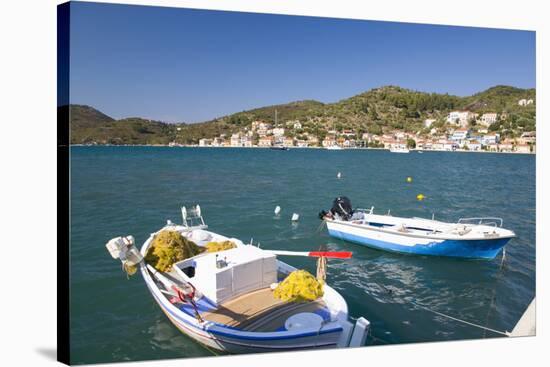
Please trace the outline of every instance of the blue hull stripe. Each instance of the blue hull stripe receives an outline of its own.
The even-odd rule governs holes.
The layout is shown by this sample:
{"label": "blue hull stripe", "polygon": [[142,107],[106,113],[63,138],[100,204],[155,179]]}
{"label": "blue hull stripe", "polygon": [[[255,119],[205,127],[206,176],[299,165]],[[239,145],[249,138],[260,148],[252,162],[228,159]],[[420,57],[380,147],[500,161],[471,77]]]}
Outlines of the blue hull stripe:
{"label": "blue hull stripe", "polygon": [[480,259],[493,259],[508,242],[511,238],[505,238],[481,240],[445,240],[441,242],[435,242],[428,244],[417,244],[413,246],[406,246],[394,243],[363,237],[334,230],[329,230],[329,234],[333,237],[343,240],[383,250],[402,253],[437,256],[443,256]]}

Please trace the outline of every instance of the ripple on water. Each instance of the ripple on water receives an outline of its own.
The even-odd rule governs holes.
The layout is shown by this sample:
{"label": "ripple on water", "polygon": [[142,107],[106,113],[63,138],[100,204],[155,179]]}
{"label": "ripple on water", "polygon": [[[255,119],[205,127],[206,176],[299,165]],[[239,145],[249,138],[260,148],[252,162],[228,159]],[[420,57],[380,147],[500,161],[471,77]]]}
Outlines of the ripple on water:
{"label": "ripple on water", "polygon": [[[118,263],[110,258],[104,247],[107,240],[118,235],[133,234],[139,244],[168,220],[181,221],[180,206],[200,204],[211,230],[248,242],[252,238],[264,248],[306,251],[325,247],[335,251],[353,251],[353,259],[328,261],[328,282],[346,298],[352,318],[366,317],[373,323],[369,343],[398,343],[476,338],[494,336],[433,314],[423,307],[501,330],[511,330],[535,294],[535,157],[491,154],[461,154],[430,152],[423,154],[397,155],[382,151],[345,150],[337,153],[319,150],[294,150],[283,152],[255,149],[181,149],[134,147],[71,148],[71,285],[72,355],[76,362],[106,362],[126,360],[208,356],[210,352],[177,330],[155,304],[139,276],[127,280]],[[391,209],[393,215],[432,217],[453,222],[459,217],[498,216],[519,236],[508,244],[505,266],[500,269],[500,258],[490,261],[472,261],[399,255],[375,250],[330,238],[316,215],[320,210],[329,208],[335,196],[349,196],[355,207],[375,207],[379,213]],[[315,260],[307,258],[289,257],[283,261],[315,273]],[[293,212],[300,214],[298,225],[291,225],[290,218]],[[274,218],[273,211],[277,204],[282,208],[280,216]],[[414,198],[421,192],[428,198],[420,203]],[[405,183],[406,176],[413,176],[413,184]],[[343,179],[335,179],[337,171],[343,172]]]}

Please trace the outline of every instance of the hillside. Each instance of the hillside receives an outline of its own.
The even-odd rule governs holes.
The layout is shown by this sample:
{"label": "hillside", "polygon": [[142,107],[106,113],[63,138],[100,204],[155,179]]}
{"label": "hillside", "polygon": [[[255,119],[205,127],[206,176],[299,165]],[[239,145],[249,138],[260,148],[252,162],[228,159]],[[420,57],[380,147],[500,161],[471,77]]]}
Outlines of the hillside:
{"label": "hillside", "polygon": [[248,129],[253,121],[275,122],[275,112],[277,110],[278,122],[281,126],[294,121],[300,121],[302,128],[297,131],[288,130],[289,136],[306,133],[323,139],[328,130],[341,131],[351,129],[357,133],[368,132],[377,135],[393,130],[425,134],[424,120],[429,118],[436,120],[434,126],[444,130],[447,114],[453,110],[468,110],[481,114],[487,112],[505,113],[507,118],[492,125],[491,130],[500,132],[504,135],[514,136],[524,131],[535,130],[535,105],[518,106],[518,99],[536,99],[535,89],[523,89],[506,86],[497,86],[468,97],[461,97],[445,94],[419,92],[395,86],[384,86],[334,103],[326,104],[311,100],[293,102],[285,104],[262,107],[225,116],[209,121],[193,124],[170,124],[138,118],[115,120],[88,106],[71,105],[71,144],[95,143],[106,144],[166,144],[172,141],[183,144],[196,144],[200,138],[211,138]]}
{"label": "hillside", "polygon": [[116,120],[89,106],[83,105],[71,105],[70,113],[71,123],[71,144],[87,144],[91,143],[106,144],[166,144],[174,140],[178,125],[168,124],[162,122],[144,119],[135,117]]}

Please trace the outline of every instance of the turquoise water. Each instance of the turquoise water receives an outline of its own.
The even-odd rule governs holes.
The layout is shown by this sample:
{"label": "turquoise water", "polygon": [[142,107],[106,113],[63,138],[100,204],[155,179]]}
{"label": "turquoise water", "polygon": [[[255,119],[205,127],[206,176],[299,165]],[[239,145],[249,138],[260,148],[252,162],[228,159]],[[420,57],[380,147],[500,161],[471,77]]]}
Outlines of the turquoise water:
{"label": "turquoise water", "polygon": [[[215,354],[177,331],[154,302],[139,275],[127,280],[118,262],[111,258],[104,246],[110,238],[131,233],[139,244],[170,219],[180,223],[180,206],[199,203],[211,230],[248,242],[252,236],[263,248],[293,250],[314,250],[327,243],[330,249],[354,251],[352,260],[329,260],[328,282],[345,296],[353,319],[364,315],[373,324],[368,343],[373,345],[494,337],[499,336],[433,314],[424,307],[499,330],[511,330],[535,294],[535,156],[495,154],[435,152],[399,154],[373,150],[354,150],[334,151],[303,149],[290,150],[135,147],[71,147],[71,356],[73,363],[85,363],[206,356]],[[503,268],[500,256],[491,261],[474,261],[393,254],[351,244],[330,238],[316,215],[320,210],[329,208],[334,197],[347,194],[355,207],[367,207],[401,216],[420,216],[452,221],[460,217],[495,216],[504,218],[504,226],[516,232],[517,237],[509,243]],[[306,258],[286,258],[286,263],[315,272],[315,262]],[[293,212],[300,213],[300,221],[294,225],[289,221]],[[277,204],[283,209],[279,219],[272,213]],[[415,200],[420,192],[428,198],[422,202]],[[414,178],[411,184],[406,183],[406,176]],[[342,179],[336,179],[337,172],[342,172]]]}

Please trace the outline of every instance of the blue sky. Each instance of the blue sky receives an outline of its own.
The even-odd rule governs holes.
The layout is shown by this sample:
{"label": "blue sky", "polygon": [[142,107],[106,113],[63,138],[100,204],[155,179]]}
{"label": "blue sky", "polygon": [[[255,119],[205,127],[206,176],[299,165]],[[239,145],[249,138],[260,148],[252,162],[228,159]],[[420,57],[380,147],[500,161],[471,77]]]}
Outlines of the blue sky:
{"label": "blue sky", "polygon": [[364,21],[151,7],[86,3],[71,3],[71,103],[88,104],[115,118],[137,116],[172,122],[197,122],[252,108],[305,99],[334,102],[376,87],[391,84],[422,91],[469,95],[500,84],[526,88],[535,88],[535,32]]}

